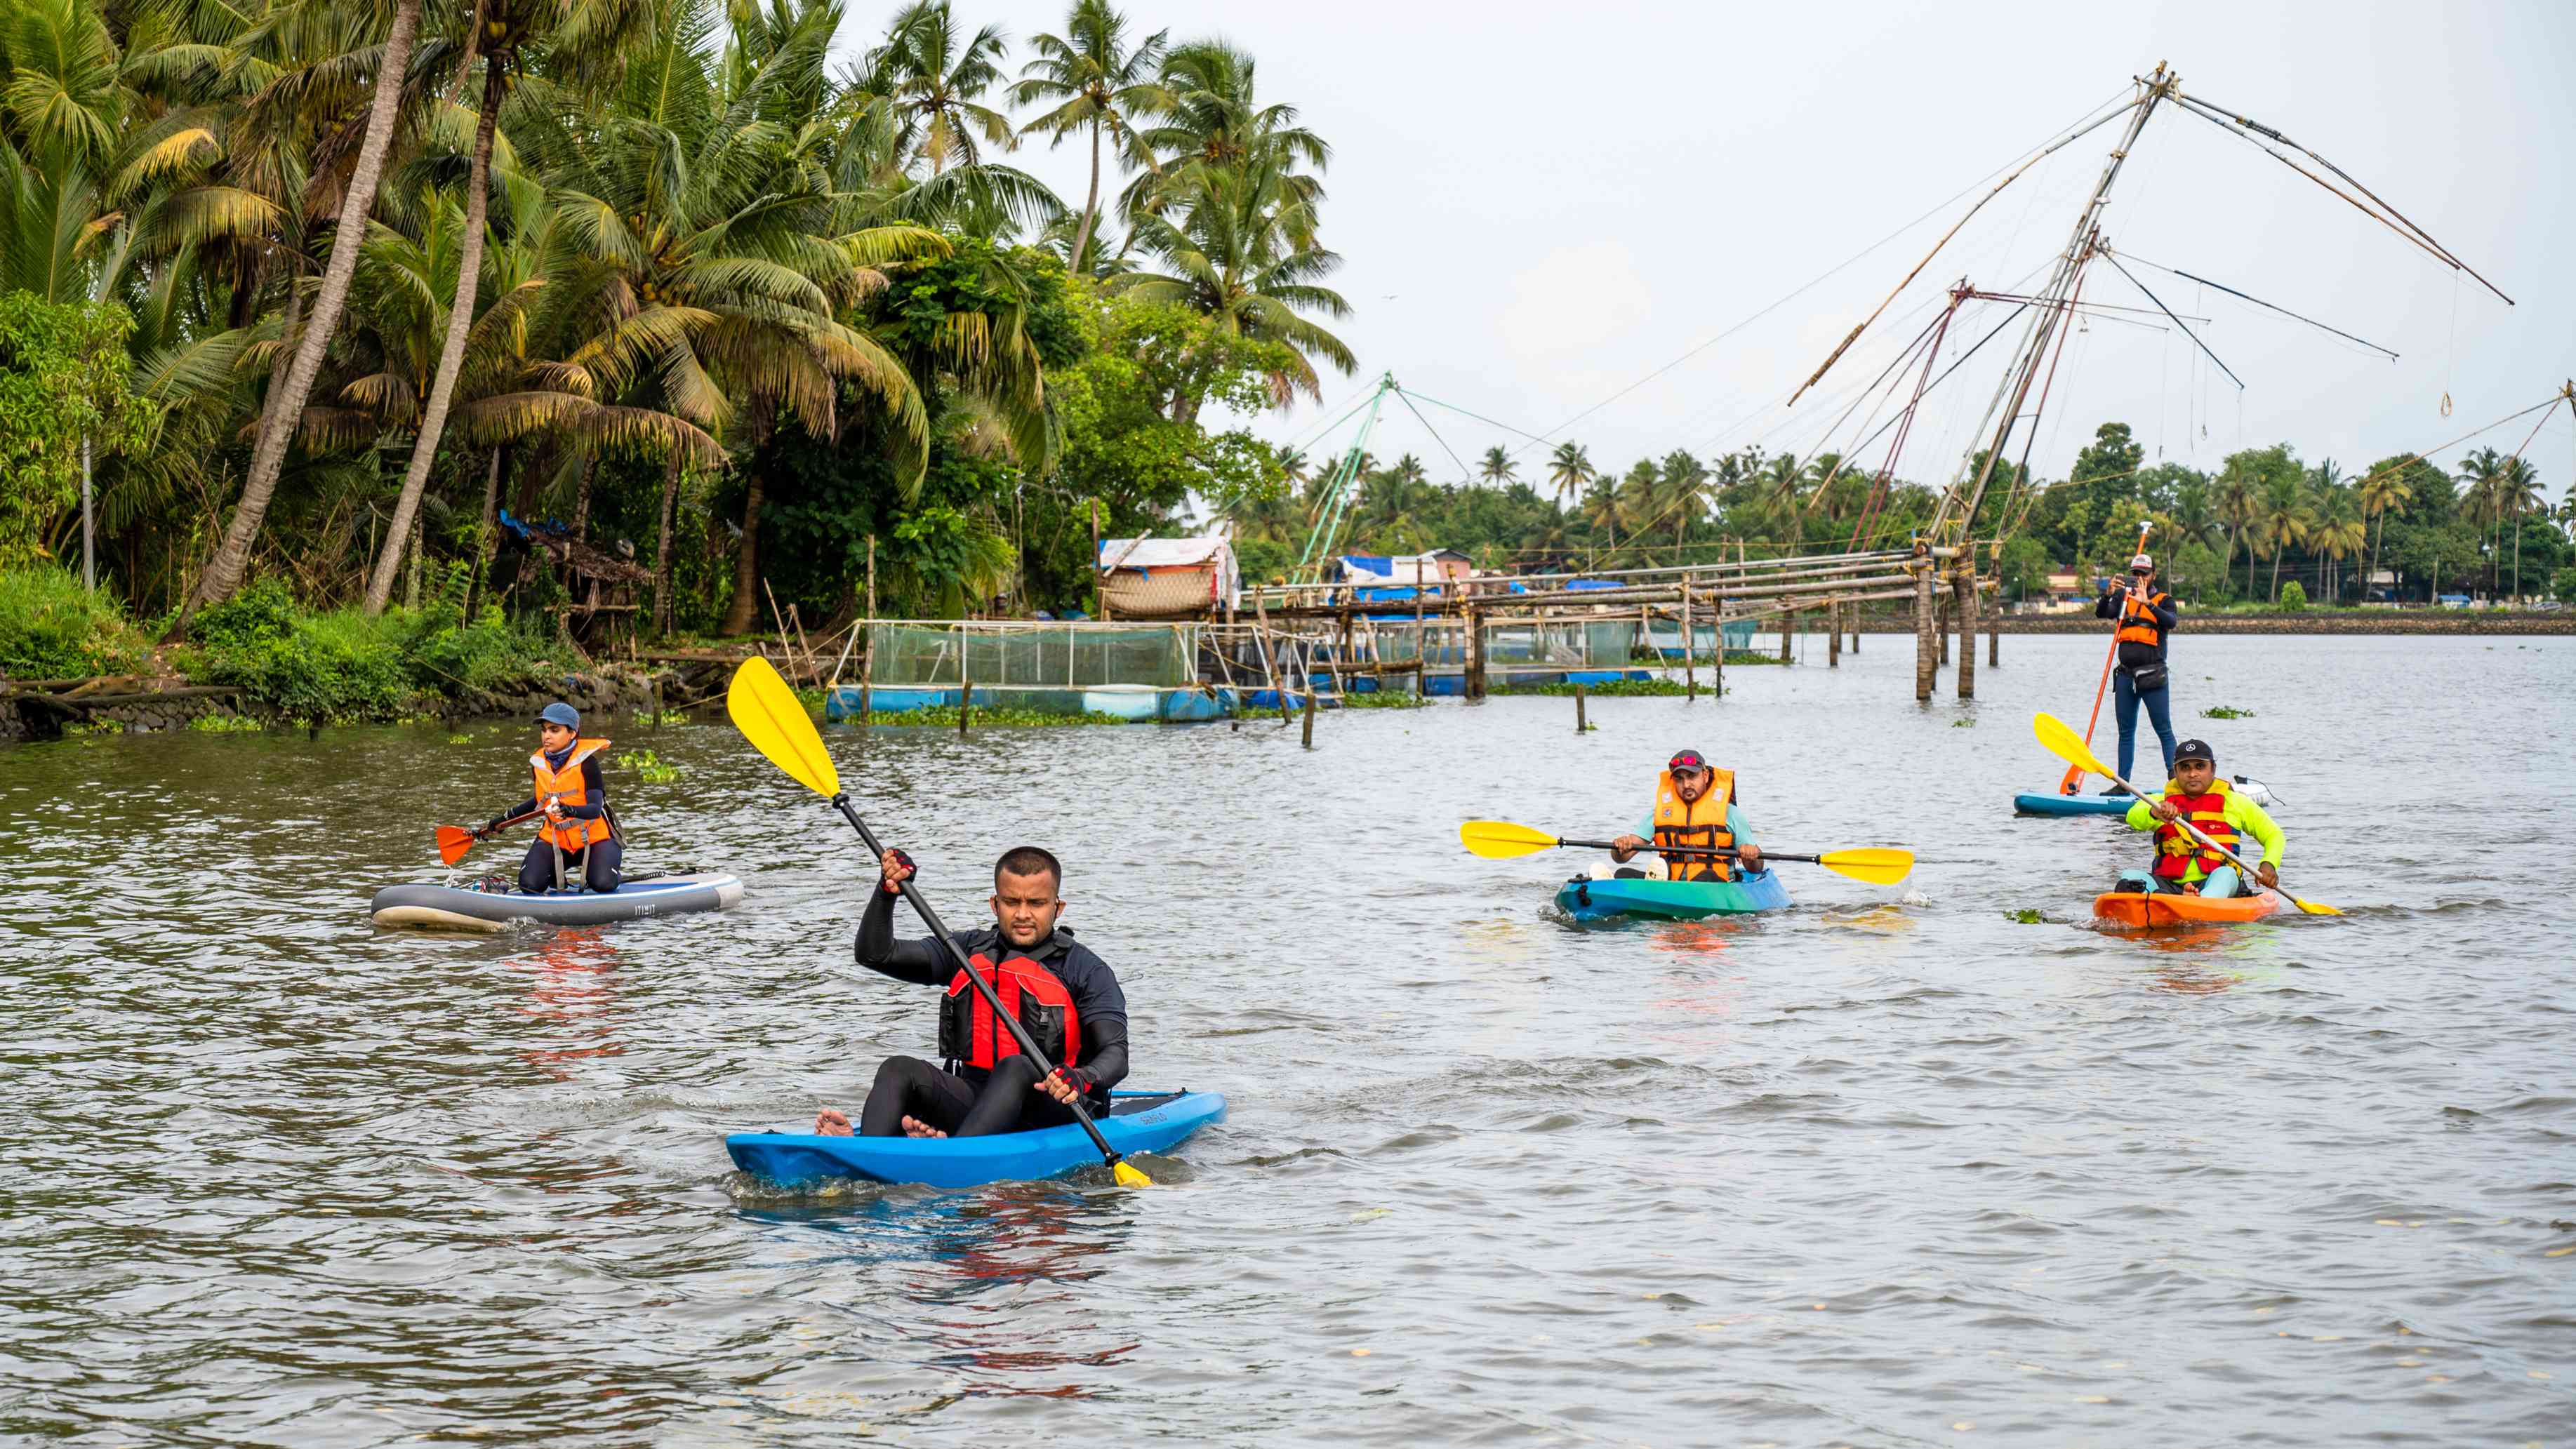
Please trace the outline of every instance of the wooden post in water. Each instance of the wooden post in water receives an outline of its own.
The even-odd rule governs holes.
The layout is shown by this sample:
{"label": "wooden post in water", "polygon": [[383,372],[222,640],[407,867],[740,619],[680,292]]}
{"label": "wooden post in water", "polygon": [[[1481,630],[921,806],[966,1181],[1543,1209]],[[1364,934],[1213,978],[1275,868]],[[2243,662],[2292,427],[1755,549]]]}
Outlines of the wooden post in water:
{"label": "wooden post in water", "polygon": [[1712,656],[1712,699],[1723,701],[1723,672],[1727,647],[1723,603],[1712,601],[1712,625],[1714,641]]}
{"label": "wooden post in water", "polygon": [[1586,696],[1585,686],[1578,681],[1574,686],[1574,694],[1576,721],[1576,732],[1580,734],[1586,732],[1585,708]]}
{"label": "wooden post in water", "polygon": [[1686,703],[1696,702],[1695,635],[1691,590],[1692,576],[1686,573],[1683,580],[1680,616],[1686,687]]}
{"label": "wooden post in water", "polygon": [[1841,654],[1842,628],[1842,612],[1848,605],[1838,600],[1827,604],[1828,658],[1829,668],[1838,668]]}
{"label": "wooden post in water", "polygon": [[1462,686],[1462,695],[1469,700],[1482,700],[1486,695],[1486,663],[1481,610],[1471,603],[1464,612],[1466,630]]}
{"label": "wooden post in water", "polygon": [[1317,703],[1316,690],[1312,674],[1310,660],[1306,681],[1303,714],[1302,744],[1305,749],[1312,750]]}
{"label": "wooden post in water", "polygon": [[1985,614],[1988,639],[1987,663],[1989,667],[1999,667],[2000,618],[2002,613],[2001,601],[1999,596],[1996,605]]}
{"label": "wooden post in water", "polygon": [[1916,571],[1914,608],[1917,655],[1915,675],[1915,691],[1918,702],[1928,702],[1933,690],[1937,669],[1937,658],[1933,637],[1934,620],[1932,563],[1928,556],[1918,556],[1914,563]]}
{"label": "wooden post in water", "polygon": [[874,646],[873,619],[876,602],[875,570],[874,566],[875,540],[872,534],[868,536],[866,578],[866,611],[862,626],[865,632],[864,650],[861,657],[859,718],[863,734],[872,726],[872,673]]}
{"label": "wooden post in water", "polygon": [[1796,612],[1793,608],[1784,608],[1780,616],[1781,641],[1780,664],[1787,665],[1792,664],[1792,634],[1795,626]]}
{"label": "wooden post in water", "polygon": [[1935,616],[1934,629],[1938,667],[1948,667],[1951,663],[1950,627],[1952,610],[1949,593],[1941,588],[1939,580],[1936,576],[1934,589],[1935,601]]}
{"label": "wooden post in water", "polygon": [[962,737],[967,736],[971,711],[972,677],[961,674],[961,691],[959,732]]}
{"label": "wooden post in water", "polygon": [[1957,698],[1971,701],[1975,694],[1977,612],[1976,579],[1973,564],[1963,559],[1961,566],[1953,575],[1958,633]]}
{"label": "wooden post in water", "polygon": [[1860,651],[1861,632],[1860,621],[1861,610],[1859,601],[1850,603],[1848,620],[1849,634],[1849,651],[1856,656]]}

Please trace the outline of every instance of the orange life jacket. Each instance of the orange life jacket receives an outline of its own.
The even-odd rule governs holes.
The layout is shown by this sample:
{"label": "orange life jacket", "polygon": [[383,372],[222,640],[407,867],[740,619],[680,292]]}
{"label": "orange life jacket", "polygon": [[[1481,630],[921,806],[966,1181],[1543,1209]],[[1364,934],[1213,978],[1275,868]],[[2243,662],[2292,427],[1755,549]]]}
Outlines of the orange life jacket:
{"label": "orange life jacket", "polygon": [[[2169,782],[2162,797],[2211,840],[2235,850],[2241,836],[2226,818],[2225,809],[2229,787],[2226,779],[2214,777],[2206,795],[2185,795],[2179,786]],[[2232,861],[2224,854],[2205,848],[2177,823],[2161,823],[2155,833],[2160,853],[2152,873],[2166,879],[2181,879],[2196,863],[2204,875]]]}
{"label": "orange life jacket", "polygon": [[[1728,823],[1728,808],[1734,797],[1734,777],[1731,771],[1711,767],[1709,786],[1696,801],[1684,801],[1668,769],[1660,775],[1653,818],[1653,841],[1660,854],[1678,846],[1707,850],[1728,850],[1735,845]],[[1675,880],[1734,880],[1736,863],[1731,859],[1664,853],[1670,877]]]}
{"label": "orange life jacket", "polygon": [[[588,803],[583,772],[584,761],[610,747],[609,739],[577,739],[562,768],[551,768],[542,748],[530,757],[534,778],[534,796],[541,810],[551,794],[564,806],[578,806]],[[549,840],[566,852],[585,850],[589,844],[611,839],[612,832],[604,817],[586,820],[567,818],[559,824],[549,823],[540,826],[540,839]]]}
{"label": "orange life jacket", "polygon": [[[980,952],[970,957],[977,974],[990,985],[1003,1006],[1062,1067],[1076,1065],[1080,1051],[1079,1018],[1068,989],[1045,965],[1023,954],[1008,955],[997,966],[988,954]],[[953,976],[940,1012],[939,1047],[943,1057],[960,1065],[990,1070],[1004,1058],[1022,1053],[1016,1040],[961,971]]]}
{"label": "orange life jacket", "polygon": [[2116,635],[2117,642],[2142,644],[2152,648],[2162,645],[2163,633],[2150,606],[2163,606],[2169,602],[2170,594],[2156,593],[2143,598],[2133,595],[2126,596],[2121,615],[2121,626]]}

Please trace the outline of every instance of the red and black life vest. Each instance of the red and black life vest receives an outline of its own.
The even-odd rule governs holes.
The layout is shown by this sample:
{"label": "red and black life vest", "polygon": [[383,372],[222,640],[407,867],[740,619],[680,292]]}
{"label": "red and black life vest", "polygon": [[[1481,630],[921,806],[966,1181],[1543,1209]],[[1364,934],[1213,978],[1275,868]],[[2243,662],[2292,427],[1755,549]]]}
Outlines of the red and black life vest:
{"label": "red and black life vest", "polygon": [[[1733,798],[1734,777],[1731,771],[1711,767],[1708,788],[1694,801],[1684,801],[1668,769],[1660,776],[1653,819],[1653,842],[1659,853],[1686,846],[1698,850],[1729,850],[1735,845],[1729,826],[1728,808]],[[1671,880],[1733,880],[1736,864],[1730,859],[1693,854],[1668,854],[1664,855]]]}
{"label": "red and black life vest", "polygon": [[[2180,786],[2169,782],[2162,797],[2188,821],[2211,839],[2235,851],[2241,838],[2226,816],[2227,781],[2213,777],[2208,793],[2196,796],[2183,793]],[[2204,847],[2176,822],[2161,823],[2154,834],[2160,853],[2151,871],[2159,878],[2181,880],[2196,863],[2204,875],[2232,862],[2227,855]]]}
{"label": "red and black life vest", "polygon": [[[969,957],[978,975],[990,985],[1003,1005],[1060,1067],[1076,1065],[1080,1051],[1080,1022],[1068,988],[1049,968],[1024,954],[1013,953],[996,964],[987,953],[978,952]],[[962,970],[953,976],[940,1010],[939,1049],[943,1057],[958,1065],[990,1070],[1004,1058],[1022,1053],[1008,1027],[998,1020]]]}

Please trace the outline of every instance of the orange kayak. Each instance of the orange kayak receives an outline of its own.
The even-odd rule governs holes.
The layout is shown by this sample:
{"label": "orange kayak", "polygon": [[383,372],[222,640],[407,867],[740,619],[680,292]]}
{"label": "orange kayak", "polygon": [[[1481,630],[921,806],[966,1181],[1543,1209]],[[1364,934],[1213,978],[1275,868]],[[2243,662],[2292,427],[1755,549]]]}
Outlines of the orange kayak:
{"label": "orange kayak", "polygon": [[2274,891],[2258,890],[2255,894],[2213,898],[2177,894],[2125,892],[2105,893],[2094,898],[2095,918],[2120,927],[2142,929],[2247,922],[2278,912],[2284,902]]}

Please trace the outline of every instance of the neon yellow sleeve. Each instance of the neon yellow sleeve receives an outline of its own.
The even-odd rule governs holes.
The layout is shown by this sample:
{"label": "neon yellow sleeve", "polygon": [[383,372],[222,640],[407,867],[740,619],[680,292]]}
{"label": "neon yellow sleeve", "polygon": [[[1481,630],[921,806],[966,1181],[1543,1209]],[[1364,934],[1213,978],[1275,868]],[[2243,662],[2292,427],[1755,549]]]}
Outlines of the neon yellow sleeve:
{"label": "neon yellow sleeve", "polygon": [[2263,809],[2241,792],[2230,790],[2227,797],[2226,812],[2228,820],[2241,834],[2250,835],[2263,845],[2262,862],[2278,866],[2282,858],[2285,845],[2285,834]]}
{"label": "neon yellow sleeve", "polygon": [[2129,828],[2139,831],[2148,831],[2156,828],[2161,822],[2157,821],[2151,812],[2152,801],[2146,797],[2138,797],[2129,809],[2125,818]]}

